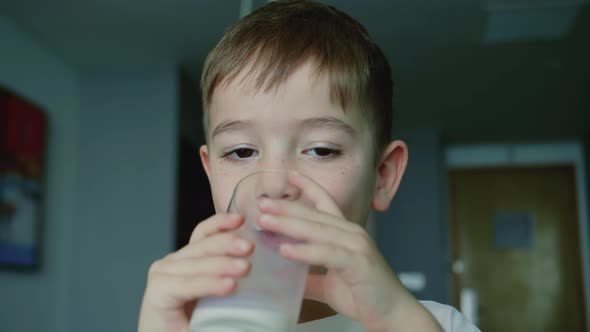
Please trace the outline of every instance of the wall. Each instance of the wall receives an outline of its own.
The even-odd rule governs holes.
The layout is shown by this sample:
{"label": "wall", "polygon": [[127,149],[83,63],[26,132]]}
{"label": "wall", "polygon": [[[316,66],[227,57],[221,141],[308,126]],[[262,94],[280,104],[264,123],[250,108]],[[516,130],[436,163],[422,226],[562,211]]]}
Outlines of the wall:
{"label": "wall", "polygon": [[49,132],[47,153],[46,206],[46,214],[41,255],[42,265],[38,272],[12,272],[8,270],[0,270],[0,329],[7,332],[48,331],[64,331],[67,320],[66,304],[70,277],[65,270],[69,263],[73,218],[73,202],[76,196],[74,192],[76,173],[76,155],[78,131],[78,82],[74,71],[49,52],[38,45],[8,20],[0,17],[0,84],[12,90],[37,104],[47,112],[49,120]]}
{"label": "wall", "polygon": [[72,246],[72,262],[70,271],[72,282],[69,302],[70,322],[69,331],[136,331],[140,304],[150,263],[172,251],[174,235],[174,213],[177,136],[177,67],[171,63],[157,65],[119,69],[113,67],[84,70],[81,75],[80,137],[78,155],[77,205]]}
{"label": "wall", "polygon": [[423,273],[426,278],[425,289],[414,293],[419,300],[433,300],[449,304],[448,231],[444,194],[446,190],[444,176],[443,152],[441,146],[439,132],[433,129],[419,129],[415,130],[402,130],[395,133],[396,139],[403,139],[409,146],[409,163],[398,192],[395,197],[388,212],[376,214],[376,222],[377,244],[383,255],[396,273],[409,272]]}
{"label": "wall", "polygon": [[35,272],[18,272],[0,269],[0,328],[3,332],[52,331],[122,331],[135,330],[149,263],[173,250],[176,170],[178,75],[177,67],[173,62],[142,67],[112,66],[75,71],[40,46],[8,20],[0,18],[0,84],[15,91],[45,109],[49,117],[49,133],[47,169],[47,214],[44,227],[41,268]]}
{"label": "wall", "polygon": [[[181,71],[179,74],[179,91],[180,99],[179,101],[180,123],[179,127],[180,135],[185,138],[196,148],[195,152],[198,152],[198,148],[205,143],[205,138],[203,124],[202,102],[199,82],[193,79],[188,72]],[[200,73],[193,75],[193,77],[200,77]]]}
{"label": "wall", "polygon": [[[590,192],[590,136],[586,136],[588,137],[585,137],[582,144],[583,144],[584,158],[585,156],[584,161],[586,169],[585,170],[585,174],[587,175],[586,180],[586,190],[589,194]],[[588,197],[587,205],[590,206],[590,194]],[[590,302],[585,305],[590,306]],[[590,238],[590,232],[587,237]],[[590,224],[589,226],[589,231],[590,229]],[[590,262],[588,262],[589,264],[590,266]]]}
{"label": "wall", "polygon": [[208,218],[215,213],[208,179],[201,163],[198,151],[200,146],[206,142],[202,124],[202,109],[199,84],[193,80],[185,73],[180,74],[180,98],[179,102],[180,110],[180,138],[178,156],[176,222],[176,248],[181,248],[187,244],[194,229],[199,222]]}

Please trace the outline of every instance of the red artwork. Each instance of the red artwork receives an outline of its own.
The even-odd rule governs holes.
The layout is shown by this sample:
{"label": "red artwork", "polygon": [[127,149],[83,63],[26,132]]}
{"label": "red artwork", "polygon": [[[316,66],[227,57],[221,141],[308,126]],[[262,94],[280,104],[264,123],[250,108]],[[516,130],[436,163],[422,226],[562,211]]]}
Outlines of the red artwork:
{"label": "red artwork", "polygon": [[35,267],[39,260],[39,250],[38,246],[40,237],[43,169],[46,129],[46,116],[39,108],[7,90],[0,88],[0,265],[6,265],[24,267]]}

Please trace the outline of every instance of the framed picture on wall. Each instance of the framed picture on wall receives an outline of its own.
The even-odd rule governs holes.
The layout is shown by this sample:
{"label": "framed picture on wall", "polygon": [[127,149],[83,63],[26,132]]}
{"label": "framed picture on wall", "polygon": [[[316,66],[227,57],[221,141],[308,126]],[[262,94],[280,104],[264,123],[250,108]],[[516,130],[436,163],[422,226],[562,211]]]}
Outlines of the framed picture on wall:
{"label": "framed picture on wall", "polygon": [[46,114],[36,106],[4,88],[0,87],[0,267],[35,268],[39,265],[42,218],[43,187],[44,169],[44,156],[46,136]]}

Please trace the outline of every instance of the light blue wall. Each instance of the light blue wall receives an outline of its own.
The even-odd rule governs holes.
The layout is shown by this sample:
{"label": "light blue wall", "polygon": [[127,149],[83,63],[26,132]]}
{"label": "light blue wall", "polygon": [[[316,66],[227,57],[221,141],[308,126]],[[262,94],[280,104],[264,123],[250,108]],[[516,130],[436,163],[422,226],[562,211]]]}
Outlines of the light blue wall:
{"label": "light blue wall", "polygon": [[[590,136],[586,136],[583,141],[584,155],[585,170],[586,182],[586,191],[588,195],[587,202],[588,206],[590,206]],[[586,307],[590,306],[590,303],[586,303]],[[588,227],[589,233],[590,231],[590,227]],[[588,238],[590,238],[590,234],[588,234]],[[590,278],[587,274],[586,278]]]}
{"label": "light blue wall", "polygon": [[177,66],[172,62],[141,67],[113,66],[75,70],[64,64],[8,20],[0,18],[0,83],[43,107],[49,115],[49,140],[47,167],[47,213],[42,251],[43,264],[38,272],[17,272],[0,269],[0,332],[134,331],[148,268],[151,262],[173,250],[177,135]]}
{"label": "light blue wall", "polygon": [[140,67],[110,68],[82,72],[81,79],[80,137],[78,149],[78,177],[76,186],[77,198],[70,273],[73,277],[69,301],[70,331],[135,331],[141,300],[150,263],[173,250],[174,236],[177,129],[177,68],[172,63]]}
{"label": "light blue wall", "polygon": [[75,72],[61,61],[17,29],[16,25],[0,16],[0,84],[12,90],[42,107],[48,113],[49,129],[47,169],[46,214],[43,238],[42,257],[42,265],[40,271],[35,273],[18,273],[4,270],[0,270],[0,330],[4,332],[64,331],[68,320],[66,304],[71,278],[67,271],[71,255],[73,213],[73,202],[76,196],[74,190],[76,179],[76,155],[78,136],[78,123],[79,95],[78,82]]}
{"label": "light blue wall", "polygon": [[426,278],[425,290],[414,293],[421,300],[433,300],[449,304],[448,229],[446,215],[446,174],[439,131],[432,129],[395,131],[395,138],[404,140],[408,144],[409,152],[409,162],[400,187],[388,211],[376,214],[376,232],[378,247],[395,272],[419,272],[424,274]]}

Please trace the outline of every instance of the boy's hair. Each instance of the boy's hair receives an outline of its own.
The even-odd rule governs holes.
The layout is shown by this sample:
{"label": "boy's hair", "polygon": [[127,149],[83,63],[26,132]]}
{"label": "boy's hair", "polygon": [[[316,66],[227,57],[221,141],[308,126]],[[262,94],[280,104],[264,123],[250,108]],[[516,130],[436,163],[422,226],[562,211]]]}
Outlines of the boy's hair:
{"label": "boy's hair", "polygon": [[295,71],[302,65],[309,61],[315,66],[316,75],[328,74],[332,102],[338,102],[345,111],[352,107],[357,107],[370,122],[373,130],[377,158],[390,139],[392,123],[392,112],[393,85],[389,63],[377,45],[371,41],[365,28],[353,18],[331,6],[304,0],[273,1],[244,17],[228,28],[220,41],[207,57],[201,80],[201,87],[203,99],[204,126],[207,131],[208,108],[216,88],[231,83],[238,75],[247,70],[245,77],[251,80],[255,89],[267,92],[277,88]]}

